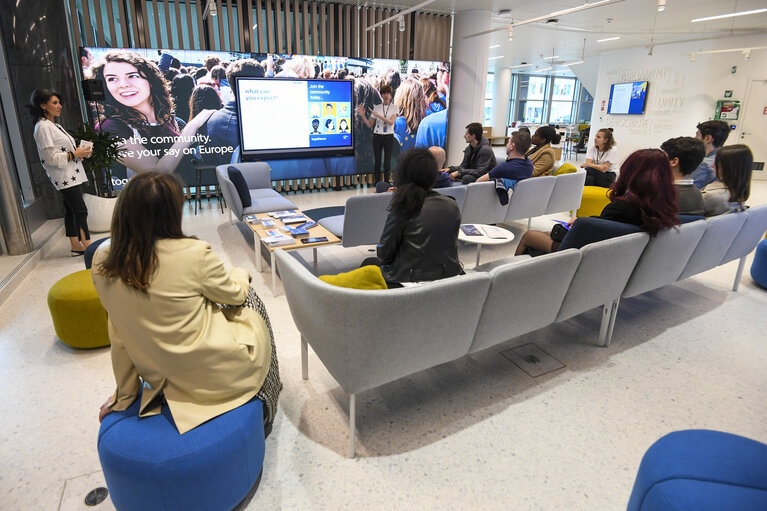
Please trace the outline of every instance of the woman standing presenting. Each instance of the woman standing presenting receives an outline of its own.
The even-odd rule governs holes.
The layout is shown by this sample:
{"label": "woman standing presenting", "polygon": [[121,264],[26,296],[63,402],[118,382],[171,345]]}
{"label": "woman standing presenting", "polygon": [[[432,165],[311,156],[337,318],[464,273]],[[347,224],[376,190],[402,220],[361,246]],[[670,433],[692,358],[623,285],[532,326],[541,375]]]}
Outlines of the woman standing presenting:
{"label": "woman standing presenting", "polygon": [[375,105],[371,113],[373,117],[367,118],[364,106],[359,104],[357,111],[363,121],[370,129],[375,124],[373,135],[373,148],[375,160],[374,174],[375,182],[381,181],[381,151],[383,148],[384,154],[384,178],[388,183],[390,179],[391,158],[394,139],[394,131],[393,127],[398,114],[397,107],[391,104],[392,96],[392,88],[388,85],[382,85],[380,89],[380,95],[383,103]]}
{"label": "woman standing presenting", "polygon": [[63,195],[65,207],[65,222],[66,236],[70,239],[72,255],[83,255],[90,242],[90,237],[87,222],[87,208],[83,200],[82,184],[88,181],[81,159],[91,157],[92,148],[76,147],[75,140],[55,120],[61,113],[62,105],[58,94],[49,90],[37,89],[31,95],[30,103],[27,107],[30,114],[37,122],[34,129],[34,136],[43,167],[52,183]]}

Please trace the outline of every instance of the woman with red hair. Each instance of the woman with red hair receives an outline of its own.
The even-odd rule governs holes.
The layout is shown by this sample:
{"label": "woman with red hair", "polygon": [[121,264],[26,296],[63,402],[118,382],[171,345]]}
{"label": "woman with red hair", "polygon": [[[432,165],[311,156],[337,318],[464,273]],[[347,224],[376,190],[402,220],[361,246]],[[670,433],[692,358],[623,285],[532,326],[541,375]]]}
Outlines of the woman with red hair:
{"label": "woman with red hair", "polygon": [[[632,153],[622,164],[618,178],[608,193],[611,202],[603,210],[599,218],[635,225],[652,236],[656,235],[660,230],[680,224],[675,188],[668,158],[664,151],[657,149],[643,149]],[[556,251],[561,243],[552,240],[549,233],[538,231],[528,231],[523,236],[514,255],[524,254],[528,249],[546,253]],[[572,218],[570,225],[576,220]]]}

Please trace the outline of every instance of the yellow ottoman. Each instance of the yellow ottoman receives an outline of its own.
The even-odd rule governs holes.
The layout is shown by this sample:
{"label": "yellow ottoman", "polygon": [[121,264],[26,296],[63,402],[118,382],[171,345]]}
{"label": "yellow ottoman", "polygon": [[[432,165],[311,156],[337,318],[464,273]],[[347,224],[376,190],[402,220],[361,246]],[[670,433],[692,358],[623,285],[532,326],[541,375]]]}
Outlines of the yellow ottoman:
{"label": "yellow ottoman", "polygon": [[607,193],[610,189],[606,188],[593,186],[585,186],[584,189],[580,206],[576,213],[577,217],[599,216],[606,205],[610,203]]}
{"label": "yellow ottoman", "polygon": [[70,346],[77,348],[96,348],[110,345],[107,329],[107,314],[100,301],[91,279],[91,269],[76,272],[61,279],[50,289],[47,300],[57,337]]}

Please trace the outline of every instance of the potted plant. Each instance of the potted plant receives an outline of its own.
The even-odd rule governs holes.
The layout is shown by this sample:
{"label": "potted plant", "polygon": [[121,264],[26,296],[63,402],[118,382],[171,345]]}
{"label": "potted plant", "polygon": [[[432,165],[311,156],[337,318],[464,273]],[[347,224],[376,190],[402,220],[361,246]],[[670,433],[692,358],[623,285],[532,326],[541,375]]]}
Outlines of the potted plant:
{"label": "potted plant", "polygon": [[110,230],[115,201],[111,170],[112,165],[116,163],[119,155],[120,138],[100,129],[96,129],[88,123],[82,123],[76,131],[71,133],[76,140],[88,140],[93,142],[92,154],[90,158],[84,159],[82,163],[91,183],[95,186],[96,195],[84,194],[84,200],[88,209],[89,217],[88,221],[90,230],[96,232],[105,232]]}

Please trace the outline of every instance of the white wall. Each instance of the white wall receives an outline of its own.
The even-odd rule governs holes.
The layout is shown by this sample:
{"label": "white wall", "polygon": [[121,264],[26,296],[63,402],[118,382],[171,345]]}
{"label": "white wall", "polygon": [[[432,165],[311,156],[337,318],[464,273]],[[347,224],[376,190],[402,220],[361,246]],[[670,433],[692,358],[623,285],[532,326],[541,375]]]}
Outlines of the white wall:
{"label": "white wall", "polygon": [[494,76],[491,124],[493,128],[493,135],[496,137],[505,136],[508,119],[508,112],[511,82],[512,70],[508,68],[502,68],[495,71]]}
{"label": "white wall", "polygon": [[[695,136],[697,123],[714,118],[717,99],[724,99],[724,90],[733,90],[733,99],[742,101],[740,120],[732,122],[738,126],[729,136],[727,144],[737,143],[740,137],[740,124],[743,118],[744,102],[749,81],[767,77],[767,50],[752,51],[750,60],[745,60],[741,52],[699,55],[693,63],[688,54],[697,51],[763,46],[765,42],[764,35],[758,35],[656,46],[653,55],[649,56],[646,48],[619,50],[602,55],[594,98],[591,134],[603,127],[613,127],[621,161],[636,149],[658,147],[664,141],[675,136]],[[644,115],[610,115],[606,113],[611,83],[649,80],[646,109]],[[731,74],[731,66],[737,66],[737,73]]]}

